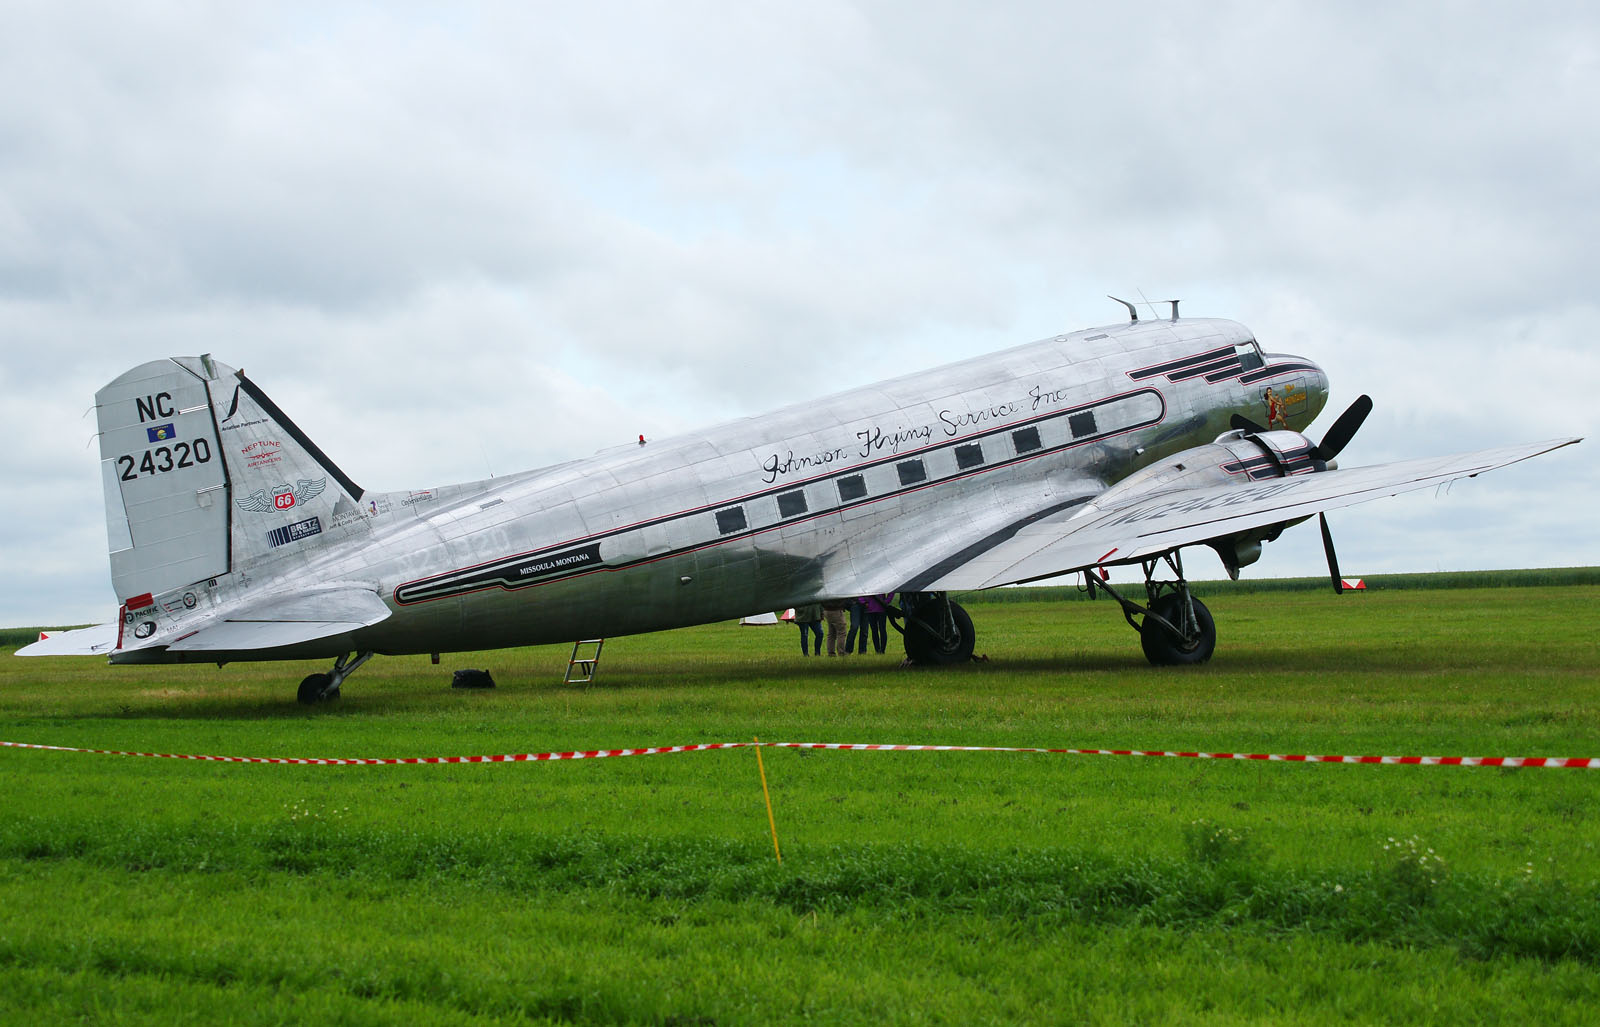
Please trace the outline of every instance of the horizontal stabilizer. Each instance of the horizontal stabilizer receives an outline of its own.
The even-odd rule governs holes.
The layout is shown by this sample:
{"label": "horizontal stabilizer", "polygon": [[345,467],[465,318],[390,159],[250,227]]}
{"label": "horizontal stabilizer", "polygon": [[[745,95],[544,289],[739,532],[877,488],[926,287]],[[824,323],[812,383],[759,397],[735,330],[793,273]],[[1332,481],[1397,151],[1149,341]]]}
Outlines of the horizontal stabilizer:
{"label": "horizontal stabilizer", "polygon": [[212,652],[262,650],[291,646],[352,632],[389,618],[391,612],[374,591],[352,588],[290,596],[229,613],[225,618],[179,639],[168,646],[171,651]]}
{"label": "horizontal stabilizer", "polygon": [[42,632],[39,640],[17,650],[15,655],[28,656],[107,655],[114,649],[117,641],[117,624],[114,622],[90,627],[46,633]]}

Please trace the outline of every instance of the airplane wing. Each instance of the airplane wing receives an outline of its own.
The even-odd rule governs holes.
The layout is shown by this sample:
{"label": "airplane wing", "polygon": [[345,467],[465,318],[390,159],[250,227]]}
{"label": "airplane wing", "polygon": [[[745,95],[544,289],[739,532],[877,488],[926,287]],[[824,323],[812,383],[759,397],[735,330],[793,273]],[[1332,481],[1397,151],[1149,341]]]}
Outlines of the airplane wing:
{"label": "airplane wing", "polygon": [[1172,549],[1387,496],[1424,488],[1501,467],[1580,441],[1567,438],[1459,454],[1235,484],[1160,490],[1131,496],[1103,507],[1098,501],[1036,521],[922,587],[928,591],[984,589],[1107,564],[1157,556]]}
{"label": "airplane wing", "polygon": [[179,637],[167,646],[170,651],[208,652],[259,650],[288,646],[355,631],[386,619],[392,613],[375,591],[363,588],[344,588],[288,596],[229,612],[220,619],[193,632]]}

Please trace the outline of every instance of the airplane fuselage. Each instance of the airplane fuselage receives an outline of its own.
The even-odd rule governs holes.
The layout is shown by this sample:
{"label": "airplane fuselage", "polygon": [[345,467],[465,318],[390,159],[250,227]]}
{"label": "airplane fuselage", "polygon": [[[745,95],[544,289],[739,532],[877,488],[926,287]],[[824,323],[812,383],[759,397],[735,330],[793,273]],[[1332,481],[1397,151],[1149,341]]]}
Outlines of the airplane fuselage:
{"label": "airplane fuselage", "polygon": [[[938,575],[941,562],[958,560],[1044,511],[1068,510],[1150,463],[1225,433],[1233,413],[1303,429],[1325,404],[1327,383],[1319,368],[1302,358],[1260,354],[1247,327],[1226,320],[1147,321],[1063,335],[672,439],[626,446],[544,470],[441,489],[365,496],[373,532],[368,543],[311,562],[298,580],[370,586],[393,608],[393,616],[336,643],[302,646],[292,655],[321,656],[356,649],[388,653],[431,652],[447,637],[461,650],[556,642],[692,625],[833,596],[918,590]],[[1278,397],[1269,413],[1266,389]]]}

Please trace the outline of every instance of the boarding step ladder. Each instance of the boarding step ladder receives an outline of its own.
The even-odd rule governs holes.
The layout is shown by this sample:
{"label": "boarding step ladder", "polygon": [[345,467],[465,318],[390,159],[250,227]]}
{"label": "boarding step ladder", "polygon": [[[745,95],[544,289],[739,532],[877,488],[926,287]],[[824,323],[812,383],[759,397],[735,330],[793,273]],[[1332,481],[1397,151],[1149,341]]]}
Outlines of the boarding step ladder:
{"label": "boarding step ladder", "polygon": [[[571,659],[564,680],[566,684],[592,682],[596,674],[602,648],[605,640],[601,639],[581,640],[574,643]],[[588,652],[584,647],[593,647],[592,652]],[[581,650],[588,654],[580,656]]]}

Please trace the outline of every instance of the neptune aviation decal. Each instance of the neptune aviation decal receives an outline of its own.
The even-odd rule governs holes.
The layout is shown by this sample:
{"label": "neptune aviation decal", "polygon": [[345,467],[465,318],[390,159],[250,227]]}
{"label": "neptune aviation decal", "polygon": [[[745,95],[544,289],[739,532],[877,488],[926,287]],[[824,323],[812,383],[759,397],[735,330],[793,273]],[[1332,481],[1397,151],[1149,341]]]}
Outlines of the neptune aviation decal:
{"label": "neptune aviation decal", "polygon": [[[226,413],[217,424],[221,432],[236,432],[263,424],[274,424],[293,439],[335,482],[352,500],[360,502],[365,491],[340,470],[323,452],[274,402],[240,371],[236,371],[237,384],[233,391]],[[280,443],[272,440],[256,440],[240,449],[249,467],[255,468],[278,462]],[[241,408],[241,395],[252,400],[255,410],[245,407],[243,416],[238,420]],[[299,502],[312,497],[300,496],[294,502]],[[317,482],[319,493],[324,480]],[[252,499],[262,494],[258,492],[247,498]],[[291,503],[277,509],[288,509]],[[255,507],[243,507],[253,511]]]}
{"label": "neptune aviation decal", "polygon": [[267,512],[288,510],[320,495],[326,488],[326,477],[313,480],[301,479],[292,487],[286,483],[279,484],[270,490],[260,489],[236,501],[238,506],[244,512]]}

